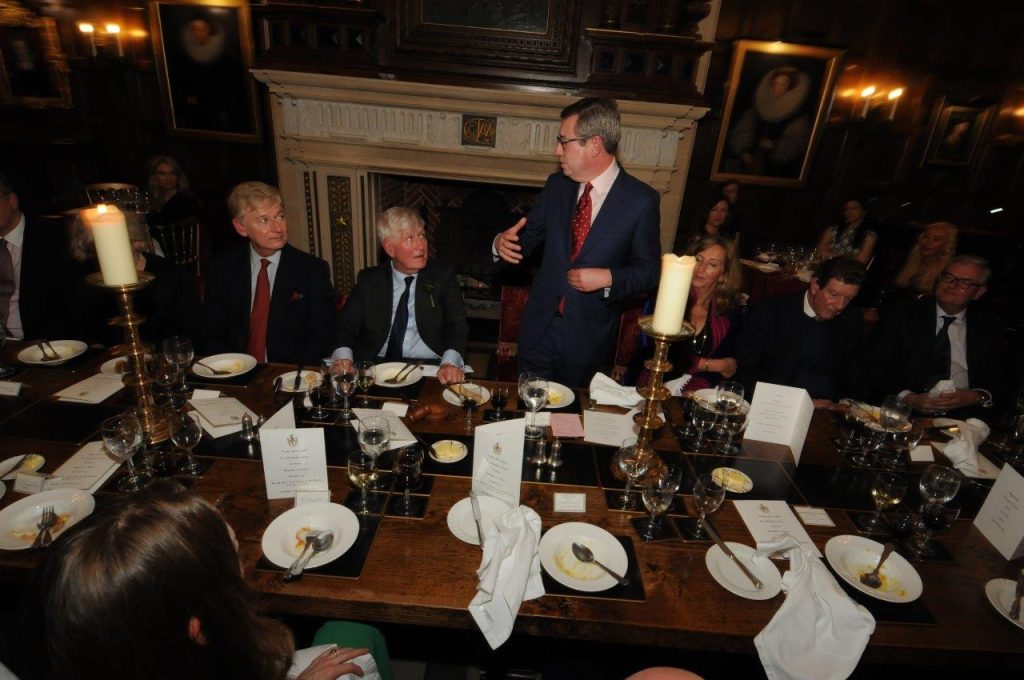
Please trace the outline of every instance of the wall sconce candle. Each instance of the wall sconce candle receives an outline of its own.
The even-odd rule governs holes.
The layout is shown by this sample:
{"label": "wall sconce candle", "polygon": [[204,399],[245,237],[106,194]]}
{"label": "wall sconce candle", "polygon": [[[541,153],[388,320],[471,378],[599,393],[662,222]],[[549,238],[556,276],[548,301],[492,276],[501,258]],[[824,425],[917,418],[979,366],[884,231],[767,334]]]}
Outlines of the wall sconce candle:
{"label": "wall sconce candle", "polygon": [[861,90],[860,96],[864,101],[861,117],[866,118],[870,108],[871,97],[876,93],[876,86],[872,85]]}
{"label": "wall sconce candle", "polygon": [[92,24],[83,22],[78,24],[78,27],[81,33],[88,34],[91,51],[91,55],[94,59],[97,55],[97,51],[94,34],[95,28]]}
{"label": "wall sconce candle", "polygon": [[113,23],[107,23],[105,26],[106,33],[115,36],[118,58],[122,58],[124,57],[120,34],[121,30],[120,25]]}
{"label": "wall sconce candle", "polygon": [[903,88],[895,88],[888,93],[888,99],[892,104],[889,114],[889,120],[894,121],[896,109],[898,104],[899,99],[903,93]]}

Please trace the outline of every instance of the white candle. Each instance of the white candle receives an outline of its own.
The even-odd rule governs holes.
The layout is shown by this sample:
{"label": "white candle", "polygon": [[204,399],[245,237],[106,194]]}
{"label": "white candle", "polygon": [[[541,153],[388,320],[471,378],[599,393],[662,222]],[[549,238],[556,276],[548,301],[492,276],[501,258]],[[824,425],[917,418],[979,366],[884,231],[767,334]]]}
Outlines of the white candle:
{"label": "white candle", "polygon": [[91,229],[104,283],[108,285],[120,285],[133,284],[138,281],[134,252],[131,245],[124,215],[116,206],[102,204],[82,210],[82,219]]}
{"label": "white candle", "polygon": [[681,330],[696,260],[694,256],[679,256],[669,253],[662,256],[662,264],[661,275],[652,325],[654,331],[667,334],[676,334]]}

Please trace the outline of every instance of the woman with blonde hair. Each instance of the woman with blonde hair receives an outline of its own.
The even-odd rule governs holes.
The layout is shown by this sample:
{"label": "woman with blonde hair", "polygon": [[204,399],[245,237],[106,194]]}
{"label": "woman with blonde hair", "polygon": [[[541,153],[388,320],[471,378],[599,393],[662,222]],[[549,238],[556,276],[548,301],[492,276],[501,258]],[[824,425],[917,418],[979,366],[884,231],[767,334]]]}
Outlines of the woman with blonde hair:
{"label": "woman with blonde hair", "polygon": [[145,219],[150,226],[159,226],[169,224],[201,215],[201,207],[197,198],[190,192],[188,179],[180,164],[170,156],[158,155],[150,159],[147,163],[148,187],[151,203],[150,210]]}
{"label": "woman with blonde hair", "polygon": [[919,236],[904,265],[893,281],[895,289],[900,292],[900,297],[909,297],[918,298],[932,293],[939,276],[956,252],[957,236],[958,229],[956,225],[946,222],[937,222],[928,225]]}

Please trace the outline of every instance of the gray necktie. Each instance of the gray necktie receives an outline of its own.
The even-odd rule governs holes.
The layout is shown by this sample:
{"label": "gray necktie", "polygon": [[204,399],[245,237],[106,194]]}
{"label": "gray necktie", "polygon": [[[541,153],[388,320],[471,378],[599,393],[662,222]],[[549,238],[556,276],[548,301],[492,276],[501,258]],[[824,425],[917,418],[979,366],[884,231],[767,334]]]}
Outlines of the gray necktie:
{"label": "gray necktie", "polygon": [[13,262],[6,239],[0,238],[0,323],[6,326],[10,308],[10,301],[16,287]]}

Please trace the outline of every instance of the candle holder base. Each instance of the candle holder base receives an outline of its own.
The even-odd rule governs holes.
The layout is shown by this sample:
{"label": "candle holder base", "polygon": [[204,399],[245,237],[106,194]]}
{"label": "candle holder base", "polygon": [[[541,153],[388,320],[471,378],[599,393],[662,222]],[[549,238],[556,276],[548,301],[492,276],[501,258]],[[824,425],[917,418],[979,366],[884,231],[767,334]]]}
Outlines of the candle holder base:
{"label": "candle holder base", "polygon": [[[674,367],[667,359],[668,348],[673,343],[693,336],[695,328],[685,320],[677,333],[664,333],[653,329],[653,315],[641,316],[638,321],[641,332],[654,340],[655,346],[653,357],[645,362],[645,366],[649,369],[651,377],[650,382],[645,386],[638,388],[638,392],[644,400],[644,409],[633,418],[638,427],[636,450],[655,456],[651,442],[655,433],[664,426],[665,421],[659,414],[661,410],[660,404],[671,397],[670,391],[663,386],[663,375]],[[658,465],[663,465],[659,458]]]}

